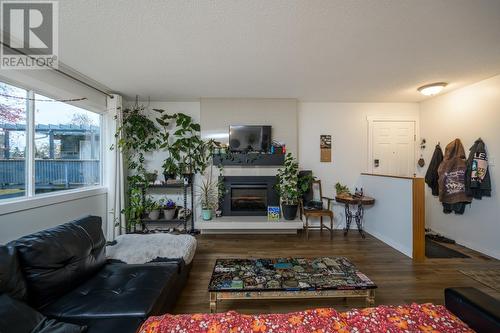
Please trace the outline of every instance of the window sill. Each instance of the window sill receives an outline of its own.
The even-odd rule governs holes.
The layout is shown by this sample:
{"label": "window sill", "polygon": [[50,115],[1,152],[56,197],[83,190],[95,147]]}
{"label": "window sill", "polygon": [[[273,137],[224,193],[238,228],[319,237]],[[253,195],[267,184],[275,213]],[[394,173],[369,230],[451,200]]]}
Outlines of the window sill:
{"label": "window sill", "polygon": [[43,194],[28,198],[15,199],[6,201],[0,203],[0,216],[17,212],[60,203],[71,201],[107,193],[107,187],[95,186],[97,187],[90,187],[83,189],[68,190],[55,193]]}

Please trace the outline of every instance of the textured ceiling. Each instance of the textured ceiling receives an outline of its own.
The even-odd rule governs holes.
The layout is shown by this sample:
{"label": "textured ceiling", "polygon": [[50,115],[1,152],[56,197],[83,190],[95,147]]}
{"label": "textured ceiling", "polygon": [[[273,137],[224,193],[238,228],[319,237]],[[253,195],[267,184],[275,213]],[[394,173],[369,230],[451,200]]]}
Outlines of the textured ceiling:
{"label": "textured ceiling", "polygon": [[211,1],[199,0],[158,1],[146,0],[60,0],[60,60],[85,75],[128,97],[138,95],[156,100],[208,97],[261,97],[294,98],[304,101],[391,102],[419,101],[424,98],[416,90],[417,86],[436,81],[449,81],[448,91],[500,73],[500,1],[496,0],[302,0],[248,0],[244,1],[224,0]]}

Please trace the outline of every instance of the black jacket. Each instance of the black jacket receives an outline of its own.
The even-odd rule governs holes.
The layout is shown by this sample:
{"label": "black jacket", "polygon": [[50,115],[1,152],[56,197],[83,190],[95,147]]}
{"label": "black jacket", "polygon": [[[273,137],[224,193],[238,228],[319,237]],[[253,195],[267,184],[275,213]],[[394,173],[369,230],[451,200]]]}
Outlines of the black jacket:
{"label": "black jacket", "polygon": [[465,180],[466,193],[476,199],[482,199],[483,196],[491,197],[491,181],[489,172],[486,148],[484,142],[479,138],[470,149],[470,151],[467,162],[467,168]]}
{"label": "black jacket", "polygon": [[438,170],[439,166],[443,160],[443,153],[441,147],[437,144],[430,163],[425,176],[425,181],[431,189],[434,196],[439,195]]}

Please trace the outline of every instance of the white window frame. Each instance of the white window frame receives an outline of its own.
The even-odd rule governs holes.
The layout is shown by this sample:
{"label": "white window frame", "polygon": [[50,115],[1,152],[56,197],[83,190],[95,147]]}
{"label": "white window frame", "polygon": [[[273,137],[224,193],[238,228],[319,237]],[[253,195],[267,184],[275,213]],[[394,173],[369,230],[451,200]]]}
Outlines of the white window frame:
{"label": "white window frame", "polygon": [[78,199],[101,194],[107,193],[107,189],[103,186],[104,166],[104,146],[105,148],[103,125],[104,117],[101,113],[79,106],[78,107],[89,112],[95,113],[99,115],[99,124],[100,128],[99,135],[100,152],[99,156],[100,160],[99,167],[99,184],[94,186],[90,186],[74,189],[62,190],[40,194],[35,194],[35,103],[34,98],[35,94],[40,94],[49,98],[57,99],[44,93],[40,93],[36,90],[26,88],[21,85],[1,79],[2,82],[27,91],[26,115],[26,146],[25,161],[26,165],[25,178],[25,196],[0,200],[0,216],[11,213]]}

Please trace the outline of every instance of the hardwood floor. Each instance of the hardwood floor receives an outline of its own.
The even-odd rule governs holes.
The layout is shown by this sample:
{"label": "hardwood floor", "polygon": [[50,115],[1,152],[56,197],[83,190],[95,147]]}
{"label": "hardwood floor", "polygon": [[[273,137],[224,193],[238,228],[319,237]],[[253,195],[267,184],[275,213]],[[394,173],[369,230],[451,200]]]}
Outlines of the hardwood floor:
{"label": "hardwood floor", "polygon": [[[415,263],[409,258],[370,235],[363,239],[354,231],[344,238],[341,231],[335,231],[332,242],[327,231],[321,236],[319,232],[310,232],[309,241],[302,235],[197,235],[198,246],[190,276],[186,287],[183,291],[173,313],[196,313],[209,311],[209,296],[207,288],[213,267],[216,258],[246,258],[344,256],[350,259],[360,270],[371,278],[378,286],[376,293],[376,304],[392,304],[433,302],[441,305],[444,301],[443,290],[447,287],[472,286],[482,290],[496,297],[500,297],[500,293],[474,280],[459,272],[460,269],[500,269],[500,261],[459,246],[451,246],[471,256],[466,259],[427,259],[421,263]],[[356,307],[364,307],[364,300],[349,300],[347,304],[340,300],[255,301],[248,300],[220,303],[219,312],[233,310],[244,313],[260,313],[296,311],[317,307],[333,307],[340,311]]]}

